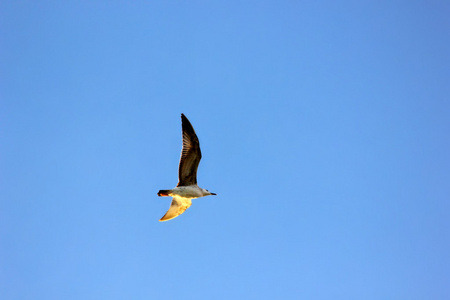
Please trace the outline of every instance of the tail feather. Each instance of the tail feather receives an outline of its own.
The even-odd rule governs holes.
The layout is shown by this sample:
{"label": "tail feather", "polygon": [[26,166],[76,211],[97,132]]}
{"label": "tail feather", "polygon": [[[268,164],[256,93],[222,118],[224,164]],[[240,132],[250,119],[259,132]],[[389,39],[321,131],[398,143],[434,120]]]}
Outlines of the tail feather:
{"label": "tail feather", "polygon": [[156,194],[159,196],[169,196],[170,190],[158,190],[160,191]]}

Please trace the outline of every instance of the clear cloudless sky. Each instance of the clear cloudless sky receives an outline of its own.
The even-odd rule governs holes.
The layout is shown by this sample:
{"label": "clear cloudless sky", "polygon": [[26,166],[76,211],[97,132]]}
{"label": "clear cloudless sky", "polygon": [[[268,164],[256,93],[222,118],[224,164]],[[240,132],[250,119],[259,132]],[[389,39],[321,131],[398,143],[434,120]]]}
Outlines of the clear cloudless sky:
{"label": "clear cloudless sky", "polygon": [[[450,5],[448,1],[0,1],[0,299],[409,299],[450,299]],[[218,194],[193,201],[192,207],[173,221],[158,222],[170,205],[170,198],[158,198],[156,192],[176,186],[181,142],[181,112],[190,119],[200,139],[203,154],[198,173],[199,185]]]}

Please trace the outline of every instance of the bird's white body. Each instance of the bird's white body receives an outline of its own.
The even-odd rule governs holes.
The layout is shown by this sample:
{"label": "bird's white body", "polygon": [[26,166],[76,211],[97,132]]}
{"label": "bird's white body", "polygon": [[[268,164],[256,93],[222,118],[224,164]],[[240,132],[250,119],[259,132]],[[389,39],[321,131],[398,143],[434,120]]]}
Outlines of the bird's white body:
{"label": "bird's white body", "polygon": [[169,196],[175,196],[192,199],[201,197],[209,195],[211,195],[211,193],[210,193],[196,185],[191,185],[189,186],[180,186],[176,187],[169,192]]}

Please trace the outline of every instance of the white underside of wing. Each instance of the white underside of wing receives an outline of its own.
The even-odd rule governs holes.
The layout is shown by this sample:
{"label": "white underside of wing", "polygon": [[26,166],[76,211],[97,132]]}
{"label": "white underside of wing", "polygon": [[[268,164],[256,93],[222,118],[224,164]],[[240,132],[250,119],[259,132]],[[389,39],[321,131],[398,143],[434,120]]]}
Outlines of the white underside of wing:
{"label": "white underside of wing", "polygon": [[183,213],[186,209],[190,207],[192,203],[191,199],[187,198],[174,196],[170,207],[168,211],[166,213],[159,221],[165,221],[170,220],[178,216]]}

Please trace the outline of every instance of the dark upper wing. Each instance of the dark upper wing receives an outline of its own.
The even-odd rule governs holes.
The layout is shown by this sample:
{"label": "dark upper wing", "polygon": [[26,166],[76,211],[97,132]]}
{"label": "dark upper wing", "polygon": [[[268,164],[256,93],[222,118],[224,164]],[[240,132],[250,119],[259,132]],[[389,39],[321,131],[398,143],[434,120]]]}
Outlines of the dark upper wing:
{"label": "dark upper wing", "polygon": [[182,124],[182,136],[183,144],[182,148],[180,161],[179,166],[179,181],[177,186],[184,186],[197,184],[196,173],[197,175],[197,170],[201,157],[201,152],[198,138],[191,124],[184,114],[181,114]]}

